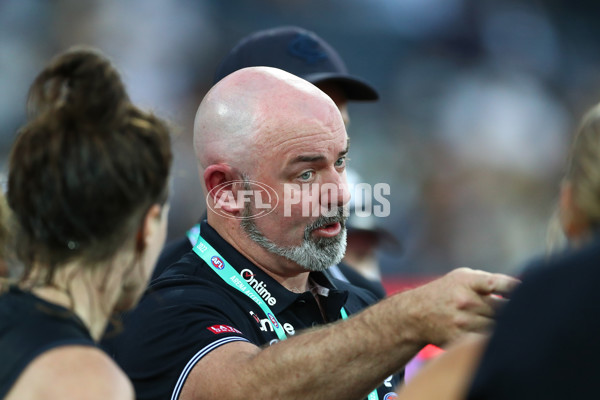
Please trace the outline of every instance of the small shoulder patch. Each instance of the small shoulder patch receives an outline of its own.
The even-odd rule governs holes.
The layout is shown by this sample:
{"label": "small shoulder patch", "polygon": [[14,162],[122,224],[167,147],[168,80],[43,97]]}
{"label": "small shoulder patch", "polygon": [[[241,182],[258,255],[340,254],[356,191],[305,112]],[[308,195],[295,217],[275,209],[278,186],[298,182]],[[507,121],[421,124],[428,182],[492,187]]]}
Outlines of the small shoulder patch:
{"label": "small shoulder patch", "polygon": [[214,325],[207,328],[209,330],[215,334],[228,333],[235,333],[242,334],[242,332],[233,327],[226,325]]}

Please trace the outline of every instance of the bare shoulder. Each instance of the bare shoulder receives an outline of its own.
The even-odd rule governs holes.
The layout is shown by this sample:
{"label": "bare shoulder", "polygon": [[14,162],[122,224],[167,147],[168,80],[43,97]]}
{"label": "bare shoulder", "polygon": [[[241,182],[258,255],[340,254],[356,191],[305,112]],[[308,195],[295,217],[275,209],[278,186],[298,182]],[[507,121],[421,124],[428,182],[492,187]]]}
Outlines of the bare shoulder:
{"label": "bare shoulder", "polygon": [[456,400],[465,398],[474,374],[488,340],[484,335],[472,335],[458,342],[452,346],[443,354],[433,360],[420,371],[405,387],[400,390],[398,399],[403,400],[439,399]]}
{"label": "bare shoulder", "polygon": [[134,390],[128,379],[112,359],[97,347],[72,345],[60,347],[45,352],[32,361],[19,378],[5,400],[27,399],[58,398],[67,400],[72,399],[81,399],[98,400],[103,399],[130,400],[134,399]]}

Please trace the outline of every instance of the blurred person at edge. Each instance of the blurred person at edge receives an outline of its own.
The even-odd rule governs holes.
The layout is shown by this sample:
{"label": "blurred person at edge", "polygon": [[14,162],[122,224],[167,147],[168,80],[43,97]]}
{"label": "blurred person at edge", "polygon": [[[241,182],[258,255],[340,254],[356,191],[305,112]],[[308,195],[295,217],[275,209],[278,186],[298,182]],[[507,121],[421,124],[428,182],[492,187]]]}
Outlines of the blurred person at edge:
{"label": "blurred person at edge", "polygon": [[166,236],[168,180],[172,156],[169,131],[161,120],[139,109],[130,102],[118,72],[101,53],[93,49],[77,47],[60,54],[45,67],[32,84],[28,99],[29,120],[19,131],[10,154],[7,197],[15,222],[15,254],[25,270],[16,281],[4,281],[0,291],[0,398],[8,400],[39,399],[134,399],[133,387],[123,371],[96,345],[113,310],[127,310],[136,304],[144,290]]}
{"label": "blurred person at edge", "polygon": [[423,369],[400,393],[400,399],[515,399],[592,399],[600,396],[598,385],[600,346],[600,292],[597,285],[600,279],[600,103],[585,115],[575,135],[567,163],[566,173],[561,185],[557,211],[549,227],[560,226],[568,247],[560,251],[553,250],[550,254],[527,265],[522,276],[523,283],[512,295],[509,303],[499,316],[496,327],[489,337],[468,338],[458,343]]}
{"label": "blurred person at edge", "polygon": [[6,202],[6,198],[4,192],[0,192],[0,283],[3,279],[11,276],[11,271],[9,263],[9,259],[12,255],[12,239],[11,230],[9,226],[11,218],[10,210]]}
{"label": "blurred person at edge", "polygon": [[[506,301],[494,294],[508,294],[519,281],[508,276],[461,268],[427,284],[380,300],[365,290],[326,275],[322,272],[342,259],[346,246],[345,206],[349,199],[345,168],[348,138],[340,111],[330,97],[306,80],[273,67],[250,67],[233,72],[218,82],[201,101],[194,123],[194,143],[202,185],[208,204],[207,219],[202,222],[197,245],[151,282],[138,307],[127,315],[127,328],[115,339],[114,358],[132,379],[138,399],[270,398],[303,399],[391,399],[405,364],[427,343],[444,345],[467,333],[485,331],[494,320],[495,311]],[[287,212],[285,201],[276,203],[270,213],[262,215],[260,199],[250,196],[253,182],[259,182],[283,200],[288,189],[318,206],[318,213],[304,213],[304,202],[294,203]],[[334,189],[324,196],[318,188],[326,185]],[[216,189],[232,198],[226,202]]]}
{"label": "blurred person at edge", "polygon": [[[378,99],[378,94],[374,88],[365,81],[348,73],[347,67],[335,49],[315,33],[293,26],[285,26],[255,32],[241,39],[222,61],[215,74],[214,84],[234,71],[247,67],[256,66],[265,66],[278,68],[309,81],[329,95],[338,107],[347,127],[350,122],[347,106],[348,101],[374,101]],[[379,300],[387,294],[382,284],[376,251],[382,248],[396,251],[401,247],[398,239],[388,231],[381,227],[375,216],[356,216],[352,201],[348,226],[348,244],[345,257],[340,263],[331,267],[329,271],[334,277],[366,289],[373,293]],[[191,250],[197,239],[200,223],[188,231],[188,235],[167,243],[158,261],[153,277],[159,276],[161,272]],[[354,183],[359,183],[357,174]]]}

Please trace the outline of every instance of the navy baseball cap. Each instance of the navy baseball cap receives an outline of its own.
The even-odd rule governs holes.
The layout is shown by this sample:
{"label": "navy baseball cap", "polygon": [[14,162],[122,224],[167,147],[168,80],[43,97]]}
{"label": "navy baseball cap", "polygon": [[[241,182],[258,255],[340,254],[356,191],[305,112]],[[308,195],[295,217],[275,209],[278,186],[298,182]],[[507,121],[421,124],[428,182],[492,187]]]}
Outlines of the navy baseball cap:
{"label": "navy baseball cap", "polygon": [[314,33],[298,27],[288,26],[259,31],[243,38],[229,53],[223,60],[216,72],[214,84],[234,71],[247,67],[260,66],[275,67],[296,75],[314,84],[329,82],[337,84],[344,92],[348,100],[377,100],[379,96],[376,90],[364,80],[349,74],[344,62],[336,51],[326,42]]}

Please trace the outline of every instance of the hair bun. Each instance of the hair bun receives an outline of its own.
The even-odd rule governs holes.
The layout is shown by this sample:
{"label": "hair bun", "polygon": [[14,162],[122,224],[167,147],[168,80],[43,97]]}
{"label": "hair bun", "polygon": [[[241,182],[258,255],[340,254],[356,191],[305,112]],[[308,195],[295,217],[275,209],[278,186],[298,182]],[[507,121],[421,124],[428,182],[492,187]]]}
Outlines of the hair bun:
{"label": "hair bun", "polygon": [[109,123],[116,119],[117,114],[123,109],[123,103],[130,102],[125,89],[118,73],[113,67],[110,61],[95,49],[84,47],[75,47],[55,58],[37,77],[30,90],[27,105],[30,116],[35,117],[49,111],[56,117],[56,113],[70,119],[84,120],[88,123]]}

